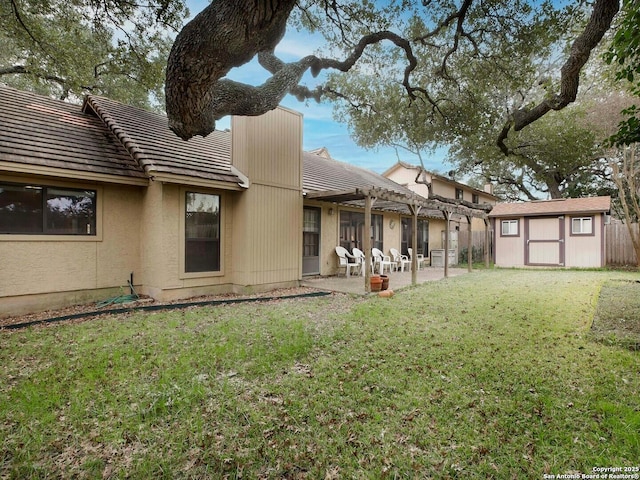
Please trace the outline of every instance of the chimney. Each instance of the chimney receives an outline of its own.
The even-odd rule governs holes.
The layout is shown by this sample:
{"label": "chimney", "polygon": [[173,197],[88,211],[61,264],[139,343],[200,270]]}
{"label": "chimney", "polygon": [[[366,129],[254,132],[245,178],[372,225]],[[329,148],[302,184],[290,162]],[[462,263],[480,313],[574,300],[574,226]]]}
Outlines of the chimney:
{"label": "chimney", "polygon": [[489,194],[493,195],[494,187],[492,183],[488,183],[484,185],[484,192]]}

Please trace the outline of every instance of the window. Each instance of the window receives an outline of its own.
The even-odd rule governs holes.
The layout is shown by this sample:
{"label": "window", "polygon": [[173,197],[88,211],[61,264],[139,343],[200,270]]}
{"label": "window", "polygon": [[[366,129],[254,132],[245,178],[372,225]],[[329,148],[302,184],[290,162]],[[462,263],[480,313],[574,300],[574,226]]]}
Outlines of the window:
{"label": "window", "polygon": [[571,233],[574,235],[589,235],[593,234],[593,217],[577,217],[572,219],[572,227]]}
{"label": "window", "polygon": [[0,234],[33,234],[56,235],[81,235],[96,236],[96,204],[97,198],[96,191],[34,185],[0,184]]}
{"label": "window", "polygon": [[456,188],[455,191],[455,198],[458,200],[463,200],[463,190],[459,188]]}
{"label": "window", "polygon": [[[426,257],[429,253],[429,224],[428,220],[419,218],[417,222],[417,253],[422,254]],[[402,217],[401,222],[402,231],[401,246],[401,253],[404,255],[408,255],[408,248],[412,248],[412,242],[413,234],[412,236],[413,223],[412,219],[407,217]]]}
{"label": "window", "polygon": [[185,272],[199,272],[220,271],[220,196],[216,195],[190,192],[186,192],[185,213]]}
{"label": "window", "polygon": [[477,204],[479,204],[479,195],[477,194],[472,194],[472,203]]}
{"label": "window", "polygon": [[[340,210],[340,245],[351,251],[355,247],[362,250],[364,247],[363,239],[364,221],[364,213]],[[377,248],[382,250],[383,242],[383,215],[371,214],[371,244],[372,248]]]}
{"label": "window", "polygon": [[503,220],[501,223],[501,236],[518,236],[518,220]]}
{"label": "window", "polygon": [[303,211],[303,257],[315,257],[319,256],[320,218],[320,209],[304,208]]}

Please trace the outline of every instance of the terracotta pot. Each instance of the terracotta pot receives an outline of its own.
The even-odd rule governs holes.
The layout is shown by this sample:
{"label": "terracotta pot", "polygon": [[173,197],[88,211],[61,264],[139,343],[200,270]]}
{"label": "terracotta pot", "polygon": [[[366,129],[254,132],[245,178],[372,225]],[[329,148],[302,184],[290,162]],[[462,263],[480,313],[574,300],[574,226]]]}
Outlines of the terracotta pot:
{"label": "terracotta pot", "polygon": [[378,275],[375,275],[371,277],[370,281],[371,291],[373,292],[377,292],[381,291],[382,283],[383,282],[382,278]]}
{"label": "terracotta pot", "polygon": [[385,298],[391,298],[394,294],[393,290],[387,289],[389,290],[384,290],[378,293],[378,296]]}
{"label": "terracotta pot", "polygon": [[383,291],[388,289],[389,287],[389,276],[387,275],[381,275],[382,280],[382,284],[381,289]]}

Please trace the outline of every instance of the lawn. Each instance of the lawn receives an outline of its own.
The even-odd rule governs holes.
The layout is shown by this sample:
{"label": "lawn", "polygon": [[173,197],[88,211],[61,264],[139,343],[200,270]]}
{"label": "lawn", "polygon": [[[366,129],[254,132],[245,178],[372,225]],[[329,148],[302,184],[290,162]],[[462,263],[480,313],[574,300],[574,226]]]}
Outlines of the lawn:
{"label": "lawn", "polygon": [[486,270],[399,291],[392,299],[334,296],[100,318],[77,324],[61,324],[0,333],[0,479],[9,478],[372,478],[542,479],[544,475],[593,473],[595,468],[640,467],[640,353],[590,331],[600,295],[611,285],[634,282],[638,274],[594,271]]}

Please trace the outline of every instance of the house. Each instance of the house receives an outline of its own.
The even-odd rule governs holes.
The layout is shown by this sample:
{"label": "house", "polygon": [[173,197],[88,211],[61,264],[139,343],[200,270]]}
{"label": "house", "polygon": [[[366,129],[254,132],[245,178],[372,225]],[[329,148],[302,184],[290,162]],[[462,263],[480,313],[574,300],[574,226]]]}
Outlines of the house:
{"label": "house", "polygon": [[609,196],[559,199],[516,203],[504,203],[496,205],[489,214],[495,235],[494,259],[496,266],[507,267],[540,266],[567,267],[601,267],[605,265],[605,225],[608,221],[611,201]]}
{"label": "house", "polygon": [[0,85],[0,316],[10,315],[89,302],[117,295],[131,283],[137,292],[164,301],[209,294],[253,292],[298,285],[304,275],[331,275],[337,272],[336,244],[370,251],[370,247],[399,248],[405,239],[402,226],[455,212],[487,217],[485,213],[425,200],[404,187],[375,173],[330,159],[327,151],[302,152],[302,114],[281,107],[260,117],[233,117],[230,132],[215,131],[205,138],[179,139],[168,129],[166,117],[89,94],[81,107]]}
{"label": "house", "polygon": [[[422,167],[399,161],[381,175],[404,186],[425,198],[440,198],[455,199],[461,204],[478,204],[495,205],[499,199],[492,193],[492,184],[486,185],[484,190],[479,190],[444,176],[426,170]],[[447,220],[441,217],[431,220],[429,226],[429,236],[424,245],[434,250],[440,250],[444,249]],[[466,215],[453,215],[449,220],[449,247],[453,252],[466,247],[458,243],[458,232],[468,230],[468,221]],[[482,218],[473,217],[471,227],[473,232],[485,232],[486,226]],[[403,252],[406,252],[407,244],[403,243]],[[430,251],[423,247],[426,257]]]}

